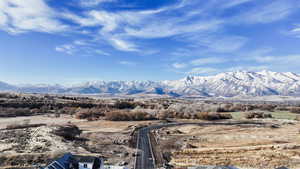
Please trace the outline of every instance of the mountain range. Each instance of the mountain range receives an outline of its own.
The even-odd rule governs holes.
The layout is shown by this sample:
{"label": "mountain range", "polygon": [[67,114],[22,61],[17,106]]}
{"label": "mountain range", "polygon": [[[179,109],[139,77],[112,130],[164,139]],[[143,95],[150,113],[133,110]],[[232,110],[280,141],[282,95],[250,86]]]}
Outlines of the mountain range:
{"label": "mountain range", "polygon": [[141,94],[146,95],[161,95],[177,97],[217,97],[221,96],[225,97],[242,96],[265,96],[272,95],[295,96],[300,96],[300,75],[289,72],[279,72],[263,71],[259,72],[239,71],[231,72],[222,73],[212,76],[188,76],[182,79],[178,80],[152,81],[104,81],[88,82],[71,86],[55,85],[14,85],[3,82],[0,82],[0,91],[5,92],[39,93],[68,94],[97,94],[120,95],[137,95]]}

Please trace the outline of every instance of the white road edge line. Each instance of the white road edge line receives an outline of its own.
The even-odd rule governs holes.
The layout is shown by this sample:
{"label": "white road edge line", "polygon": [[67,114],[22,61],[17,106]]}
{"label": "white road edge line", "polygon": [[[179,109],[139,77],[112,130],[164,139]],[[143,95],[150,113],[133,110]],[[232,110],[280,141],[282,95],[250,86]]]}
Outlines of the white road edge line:
{"label": "white road edge line", "polygon": [[136,169],[137,158],[138,156],[138,151],[139,141],[140,133],[138,129],[137,136],[138,134],[137,138],[137,142],[136,151],[135,160],[134,169]]}
{"label": "white road edge line", "polygon": [[156,161],[153,151],[151,142],[150,138],[150,134],[148,134],[152,131],[148,131],[150,132],[146,135],[148,135],[148,138],[150,149],[151,154],[154,168],[156,168],[156,164],[155,161]]}

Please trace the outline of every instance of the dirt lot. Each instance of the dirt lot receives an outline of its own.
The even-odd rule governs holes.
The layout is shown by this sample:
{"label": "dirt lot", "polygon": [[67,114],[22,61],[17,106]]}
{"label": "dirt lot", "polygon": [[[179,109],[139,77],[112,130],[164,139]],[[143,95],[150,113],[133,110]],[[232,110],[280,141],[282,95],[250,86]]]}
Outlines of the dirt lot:
{"label": "dirt lot", "polygon": [[171,164],[175,166],[180,167],[203,165],[230,165],[240,168],[271,169],[282,166],[290,167],[292,169],[300,169],[300,135],[299,131],[300,127],[300,123],[296,121],[286,120],[259,120],[265,124],[263,125],[245,124],[228,126],[226,125],[218,125],[202,126],[192,125],[164,128],[156,132],[159,143],[163,149],[165,158],[171,149]]}
{"label": "dirt lot", "polygon": [[[59,118],[48,116],[14,117],[16,118],[0,118],[0,168],[4,167],[8,168],[17,167],[31,167],[34,165],[45,165],[53,159],[64,153],[69,152],[77,154],[92,154],[98,156],[102,156],[106,158],[106,162],[112,164],[128,164],[128,166],[132,166],[134,149],[129,147],[130,135],[135,126],[151,123],[149,121],[131,122],[115,122],[102,120],[94,121],[79,120],[67,115],[64,115]],[[72,141],[66,140],[59,136],[52,134],[53,129],[52,125],[62,125],[69,122],[76,125],[83,131],[79,138]],[[44,126],[32,128],[8,130],[5,129],[7,125],[24,123],[35,124],[46,123],[48,126]]]}

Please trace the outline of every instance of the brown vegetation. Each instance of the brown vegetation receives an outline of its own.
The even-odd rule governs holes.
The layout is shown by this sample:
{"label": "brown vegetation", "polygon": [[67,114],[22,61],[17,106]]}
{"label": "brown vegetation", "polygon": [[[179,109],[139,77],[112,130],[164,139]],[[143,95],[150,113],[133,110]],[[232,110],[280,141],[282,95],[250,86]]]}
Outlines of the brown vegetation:
{"label": "brown vegetation", "polygon": [[10,124],[12,125],[7,125],[6,129],[9,130],[18,129],[33,128],[35,127],[46,126],[46,124]]}
{"label": "brown vegetation", "polygon": [[272,115],[267,113],[261,112],[246,112],[245,114],[245,118],[249,119],[258,118],[272,118]]}
{"label": "brown vegetation", "polygon": [[291,107],[290,110],[290,112],[300,114],[300,107]]}
{"label": "brown vegetation", "polygon": [[199,119],[206,120],[215,120],[228,119],[232,119],[232,118],[231,114],[222,113],[214,112],[201,112],[197,114],[197,118]]}
{"label": "brown vegetation", "polygon": [[55,131],[54,129],[53,134],[60,136],[68,140],[73,140],[78,136],[80,135],[82,131],[75,125],[71,124],[66,124],[68,125],[58,125],[53,127],[55,127]]}
{"label": "brown vegetation", "polygon": [[101,117],[105,116],[105,114],[106,110],[104,109],[90,108],[92,109],[78,109],[75,114],[75,118],[80,119],[88,119],[90,121],[96,120],[100,118]]}
{"label": "brown vegetation", "polygon": [[112,111],[106,112],[105,116],[107,120],[118,121],[133,121],[148,120],[152,120],[156,118],[152,115],[145,112],[140,111],[136,111],[120,110],[114,110]]}

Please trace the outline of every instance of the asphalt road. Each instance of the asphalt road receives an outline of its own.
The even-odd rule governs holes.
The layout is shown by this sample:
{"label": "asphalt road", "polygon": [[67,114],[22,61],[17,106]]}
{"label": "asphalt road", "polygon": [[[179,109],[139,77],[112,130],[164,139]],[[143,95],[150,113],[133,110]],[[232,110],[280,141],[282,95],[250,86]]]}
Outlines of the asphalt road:
{"label": "asphalt road", "polygon": [[135,164],[134,169],[156,169],[155,162],[155,160],[153,156],[152,149],[149,137],[149,132],[152,130],[159,129],[159,128],[176,126],[193,124],[194,125],[199,125],[203,126],[208,125],[245,125],[249,124],[256,125],[265,125],[265,123],[255,122],[204,122],[202,123],[171,123],[156,125],[151,126],[142,128],[138,130],[137,139],[137,152],[135,160]]}
{"label": "asphalt road", "polygon": [[154,169],[155,167],[155,165],[151,148],[150,140],[149,139],[149,134],[148,136],[150,129],[148,128],[143,128],[138,131],[137,146],[138,151],[137,154],[136,158],[135,169]]}

